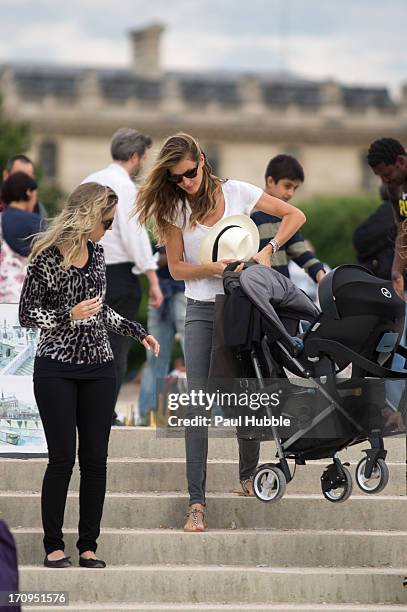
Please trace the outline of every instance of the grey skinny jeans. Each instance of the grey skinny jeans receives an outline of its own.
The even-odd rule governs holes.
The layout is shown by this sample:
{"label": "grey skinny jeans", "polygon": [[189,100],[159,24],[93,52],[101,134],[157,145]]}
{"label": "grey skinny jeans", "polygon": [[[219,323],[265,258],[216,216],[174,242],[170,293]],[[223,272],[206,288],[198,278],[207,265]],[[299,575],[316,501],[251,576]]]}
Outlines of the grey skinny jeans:
{"label": "grey skinny jeans", "polygon": [[[214,302],[200,301],[187,298],[187,304],[185,326],[185,358],[188,386],[189,392],[193,389],[197,391],[206,389],[210,363],[215,306]],[[205,497],[208,445],[208,427],[185,427],[186,457],[186,471],[190,503],[206,503]],[[239,475],[241,480],[248,478],[253,474],[258,462],[260,445],[256,442],[248,440],[239,440]],[[186,417],[191,418],[196,415],[210,416],[210,412],[203,407],[189,406]]]}

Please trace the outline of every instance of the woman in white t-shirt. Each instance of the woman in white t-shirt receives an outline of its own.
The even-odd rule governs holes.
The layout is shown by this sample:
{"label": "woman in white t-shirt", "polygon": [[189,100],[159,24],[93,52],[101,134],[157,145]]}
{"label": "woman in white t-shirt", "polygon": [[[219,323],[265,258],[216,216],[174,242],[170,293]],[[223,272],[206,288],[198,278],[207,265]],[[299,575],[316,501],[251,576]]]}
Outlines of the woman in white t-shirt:
{"label": "woman in white t-shirt", "polygon": [[[252,258],[263,265],[270,265],[273,253],[293,235],[305,222],[305,215],[292,205],[267,194],[259,188],[244,182],[232,180],[223,181],[213,174],[205,156],[196,140],[189,135],[180,133],[167,139],[160,151],[153,167],[139,191],[136,209],[142,224],[153,218],[159,241],[166,245],[169,270],[175,280],[185,280],[185,294],[188,299],[185,329],[185,356],[188,385],[189,389],[205,389],[209,368],[213,327],[215,294],[223,293],[222,274],[229,260],[218,261],[207,264],[200,264],[199,251],[201,242],[211,227],[222,218],[237,214],[250,215],[253,208],[280,217],[282,221],[275,239]],[[190,502],[184,531],[204,531],[206,527],[205,514],[206,510],[205,491],[208,442],[208,427],[185,427],[187,476]],[[246,454],[244,445],[240,449],[240,461],[250,463],[249,441]],[[208,415],[204,407],[198,408],[191,406],[187,416],[202,414]]]}

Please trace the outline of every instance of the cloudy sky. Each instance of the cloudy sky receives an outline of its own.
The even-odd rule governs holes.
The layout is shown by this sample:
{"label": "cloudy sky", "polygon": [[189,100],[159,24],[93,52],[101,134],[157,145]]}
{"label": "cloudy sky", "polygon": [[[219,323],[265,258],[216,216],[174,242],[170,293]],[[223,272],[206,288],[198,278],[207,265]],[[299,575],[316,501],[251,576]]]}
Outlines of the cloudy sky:
{"label": "cloudy sky", "polygon": [[126,31],[159,21],[167,27],[162,42],[162,63],[168,69],[186,70],[223,69],[246,71],[270,71],[285,69],[305,77],[318,79],[332,77],[346,83],[389,85],[396,95],[402,81],[407,81],[405,38],[407,19],[407,0],[171,0],[70,0],[64,3],[53,0],[0,0],[0,63],[12,61],[49,61],[71,65],[126,66],[131,55]]}

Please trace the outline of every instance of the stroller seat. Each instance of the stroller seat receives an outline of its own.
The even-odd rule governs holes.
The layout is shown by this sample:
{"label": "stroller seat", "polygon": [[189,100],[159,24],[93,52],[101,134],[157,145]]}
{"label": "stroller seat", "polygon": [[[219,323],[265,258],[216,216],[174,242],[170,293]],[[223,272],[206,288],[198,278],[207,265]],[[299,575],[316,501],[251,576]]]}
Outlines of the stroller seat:
{"label": "stroller seat", "polygon": [[[332,354],[341,370],[352,362],[355,374],[362,376],[372,374],[384,377],[395,374],[382,366],[388,365],[397,349],[404,325],[404,303],[396,294],[390,281],[377,278],[369,271],[358,265],[345,265],[337,268],[324,277],[319,286],[319,298],[322,312],[304,334],[304,352],[310,358],[323,354]],[[371,361],[369,365],[364,359]]]}

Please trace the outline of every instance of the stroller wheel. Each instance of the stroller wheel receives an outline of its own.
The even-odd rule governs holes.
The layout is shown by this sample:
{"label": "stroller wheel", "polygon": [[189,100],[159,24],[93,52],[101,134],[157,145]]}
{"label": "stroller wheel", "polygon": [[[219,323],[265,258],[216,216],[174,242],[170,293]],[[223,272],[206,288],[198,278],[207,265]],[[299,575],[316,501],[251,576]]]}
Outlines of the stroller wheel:
{"label": "stroller wheel", "polygon": [[260,466],[253,477],[253,487],[256,497],[263,502],[268,502],[275,501],[283,497],[286,489],[286,479],[284,473],[277,467],[271,464]]}
{"label": "stroller wheel", "polygon": [[346,467],[342,465],[342,469],[345,477],[345,481],[338,484],[333,488],[326,490],[322,487],[322,491],[325,498],[329,501],[335,503],[340,503],[346,501],[351,495],[353,486],[352,481],[352,477],[350,471]]}
{"label": "stroller wheel", "polygon": [[376,459],[373,468],[371,476],[368,479],[365,475],[365,470],[367,462],[367,458],[365,457],[358,463],[355,475],[357,484],[362,491],[368,494],[373,494],[378,493],[386,487],[389,479],[389,470],[385,461],[381,458]]}

